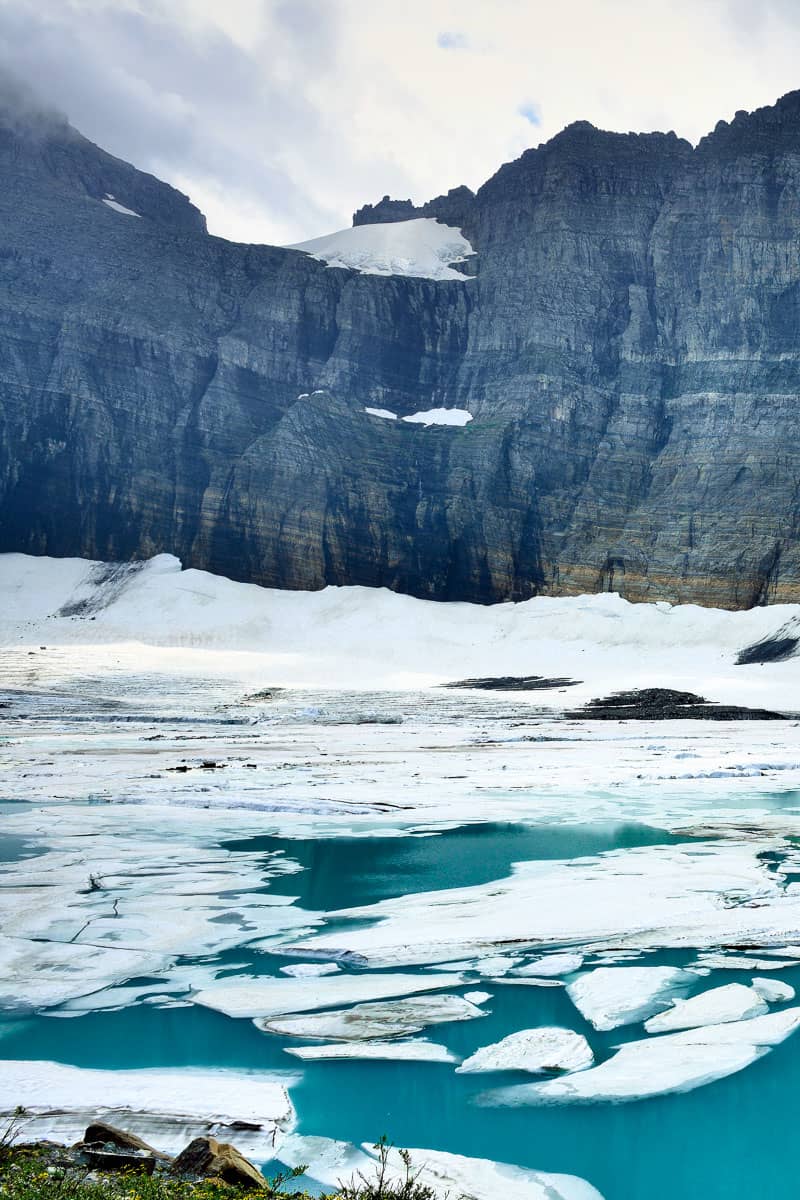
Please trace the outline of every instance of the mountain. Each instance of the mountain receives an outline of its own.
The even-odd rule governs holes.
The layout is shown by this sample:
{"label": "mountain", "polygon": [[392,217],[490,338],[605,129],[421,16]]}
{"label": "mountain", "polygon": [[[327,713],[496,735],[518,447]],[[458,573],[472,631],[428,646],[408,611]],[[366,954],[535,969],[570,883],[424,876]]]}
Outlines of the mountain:
{"label": "mountain", "polygon": [[[358,212],[354,229],[303,250],[233,244],[206,234],[203,217],[184,195],[92,145],[61,118],[5,82],[0,102],[0,550],[120,561],[169,551],[188,565],[282,589],[365,583],[432,598],[486,602],[613,589],[630,599],[686,601],[732,608],[800,598],[800,92],[718,127],[695,147],[671,134],[615,134],[581,121],[502,168],[474,194],[462,187],[421,207],[387,198]],[[464,423],[443,425],[401,418],[436,409],[461,409]],[[427,235],[453,225],[443,242]],[[465,237],[474,253],[455,253]]]}

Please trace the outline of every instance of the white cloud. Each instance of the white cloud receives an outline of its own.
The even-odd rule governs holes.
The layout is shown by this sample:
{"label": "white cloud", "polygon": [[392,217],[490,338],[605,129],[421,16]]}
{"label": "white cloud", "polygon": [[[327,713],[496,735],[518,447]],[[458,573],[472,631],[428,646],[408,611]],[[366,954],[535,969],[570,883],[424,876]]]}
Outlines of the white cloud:
{"label": "white cloud", "polygon": [[349,0],[97,0],[0,0],[0,38],[12,65],[39,84],[88,136],[183,188],[208,214],[211,231],[242,240],[297,242],[346,225],[354,208],[388,193],[421,201],[464,182],[475,189],[503,163],[579,118],[616,131],[670,129],[695,141],[724,116],[770,103],[797,84],[800,15],[794,0],[768,0],[758,8],[741,0],[564,0],[557,6],[537,0]]}

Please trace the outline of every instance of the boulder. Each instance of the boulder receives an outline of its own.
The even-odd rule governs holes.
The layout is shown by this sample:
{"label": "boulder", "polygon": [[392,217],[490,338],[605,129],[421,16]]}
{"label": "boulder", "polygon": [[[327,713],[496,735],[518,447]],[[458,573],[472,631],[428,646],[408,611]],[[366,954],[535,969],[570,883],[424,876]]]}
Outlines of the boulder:
{"label": "boulder", "polygon": [[106,1146],[111,1145],[119,1149],[145,1152],[160,1160],[168,1157],[157,1150],[136,1135],[119,1129],[111,1125],[97,1120],[88,1126],[82,1140],[84,1146]]}
{"label": "boulder", "polygon": [[108,1172],[138,1172],[148,1175],[153,1175],[157,1159],[154,1155],[142,1152],[109,1151],[91,1146],[82,1147],[81,1153],[83,1158],[90,1167],[97,1171]]}
{"label": "boulder", "polygon": [[218,1178],[228,1183],[251,1188],[261,1188],[265,1186],[266,1181],[260,1171],[251,1163],[232,1145],[218,1142],[214,1137],[198,1137],[191,1142],[172,1163],[171,1170],[172,1174],[208,1178]]}

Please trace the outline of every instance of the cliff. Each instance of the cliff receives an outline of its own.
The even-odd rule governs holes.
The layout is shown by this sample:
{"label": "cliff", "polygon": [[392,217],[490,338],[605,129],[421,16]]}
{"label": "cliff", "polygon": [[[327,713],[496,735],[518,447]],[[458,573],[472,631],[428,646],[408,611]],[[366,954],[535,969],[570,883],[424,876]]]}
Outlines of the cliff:
{"label": "cliff", "polygon": [[[630,599],[682,600],[733,608],[800,598],[800,92],[717,128],[695,148],[671,134],[612,135],[581,121],[500,170],[475,194],[461,187],[421,208],[387,201],[356,214],[356,222],[434,217],[461,227],[477,252],[470,279],[429,279],[332,268],[301,251],[233,244],[206,234],[203,217],[182,194],[94,147],[57,115],[33,109],[6,86],[0,100],[0,550],[124,560],[167,550],[193,566],[266,585],[313,589],[329,583],[384,586],[426,597],[486,602],[614,588]],[[427,426],[370,416],[365,406],[405,415],[437,407],[466,409],[474,419],[462,427]]]}

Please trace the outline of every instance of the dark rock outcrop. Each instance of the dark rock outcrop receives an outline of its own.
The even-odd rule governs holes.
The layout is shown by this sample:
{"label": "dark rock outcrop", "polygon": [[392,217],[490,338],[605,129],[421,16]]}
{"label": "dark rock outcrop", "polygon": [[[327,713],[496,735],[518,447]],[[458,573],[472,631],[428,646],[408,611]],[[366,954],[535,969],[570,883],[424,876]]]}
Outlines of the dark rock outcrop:
{"label": "dark rock outcrop", "polygon": [[[412,211],[462,226],[477,251],[475,279],[446,281],[365,275],[328,267],[297,251],[233,244],[205,235],[203,218],[183,195],[110,156],[6,86],[0,104],[0,549],[125,561],[168,550],[190,565],[271,586],[314,589],[329,583],[384,586],[436,599],[499,600],[613,589],[634,600],[661,599],[740,607],[800,597],[800,92],[718,127],[695,148],[671,134],[615,135],[580,122],[498,171],[475,195],[462,188]],[[463,428],[429,427],[368,417],[365,405],[404,414],[437,406],[467,408],[475,419]],[[409,211],[380,203],[368,219],[406,219]],[[140,218],[109,208],[108,196]]]}
{"label": "dark rock outcrop", "polygon": [[568,713],[569,717],[585,720],[676,720],[693,719],[722,721],[745,720],[786,720],[786,715],[774,711],[743,706],[718,704],[696,694],[655,687],[618,692],[604,698],[593,699],[581,709]]}

